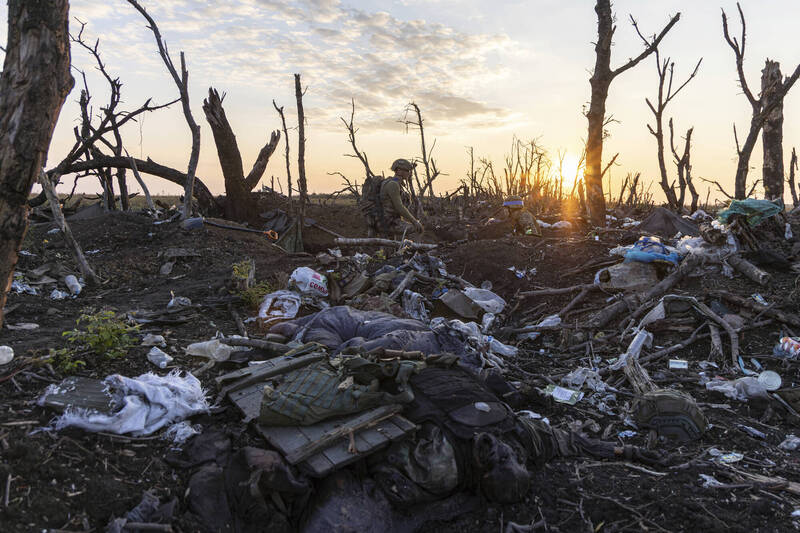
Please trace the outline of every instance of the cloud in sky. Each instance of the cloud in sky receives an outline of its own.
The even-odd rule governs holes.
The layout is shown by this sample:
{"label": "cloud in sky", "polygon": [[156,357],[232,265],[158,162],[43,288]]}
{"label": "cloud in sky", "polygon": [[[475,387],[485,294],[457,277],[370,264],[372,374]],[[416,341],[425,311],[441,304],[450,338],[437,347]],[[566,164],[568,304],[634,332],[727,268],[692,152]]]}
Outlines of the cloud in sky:
{"label": "cloud in sky", "polygon": [[[413,154],[420,144],[413,134],[405,135],[401,121],[406,105],[413,100],[421,106],[432,139],[436,137],[441,167],[451,173],[453,187],[464,164],[464,146],[474,146],[477,153],[501,160],[511,137],[538,138],[554,153],[561,148],[577,154],[587,126],[580,107],[589,100],[588,74],[594,63],[595,16],[591,3],[555,0],[283,0],[140,0],[155,18],[174,58],[183,49],[189,65],[192,108],[204,131],[200,173],[221,191],[215,149],[200,107],[209,84],[230,95],[225,104],[246,161],[252,160],[277,120],[270,101],[285,105],[290,128],[294,120],[293,72],[302,72],[310,142],[308,164],[311,177],[332,170],[359,171],[350,158],[340,157],[348,149],[339,116],[349,117],[351,97],[355,101],[361,148],[369,152],[371,160],[392,161],[396,152]],[[732,122],[745,129],[750,109],[737,86],[732,54],[721,38],[720,5],[732,16],[736,13],[735,0],[721,0],[716,4],[686,0],[644,3],[638,0],[615,0],[617,21],[612,67],[641,52],[641,43],[627,20],[631,12],[646,34],[661,29],[671,13],[682,11],[681,20],[665,39],[663,55],[674,57],[682,73],[701,56],[705,57],[698,77],[669,108],[680,131],[695,125],[693,161],[696,174],[727,181],[735,171]],[[71,0],[71,14],[87,23],[87,38],[100,38],[100,49],[111,74],[122,78],[125,106],[134,108],[151,95],[157,103],[173,99],[177,93],[157,53],[153,37],[140,16],[124,1]],[[658,174],[654,144],[644,125],[651,117],[643,98],[654,94],[655,78],[651,59],[613,81],[607,111],[621,122],[611,125],[606,154],[620,152],[621,176],[629,169],[651,178]],[[751,86],[756,86],[764,57],[779,59],[787,73],[800,61],[800,41],[786,39],[800,10],[797,0],[774,0],[767,8],[752,0],[741,1],[748,23],[748,53],[745,66]],[[148,116],[130,129],[142,128],[140,152],[182,169],[188,157],[189,135],[179,108]],[[55,160],[72,141],[76,94],[71,94],[59,122],[50,160]],[[788,152],[800,133],[800,122],[795,120],[800,104],[795,88],[786,101],[784,140]],[[96,106],[102,105],[104,83],[93,80],[93,64],[86,54],[73,49],[74,63],[88,73]],[[760,164],[758,147],[750,163]],[[139,131],[132,131],[133,143],[139,144]]]}
{"label": "cloud in sky", "polygon": [[[437,120],[444,122],[490,113],[501,119],[510,114],[500,106],[488,104],[474,94],[476,87],[487,86],[502,73],[491,61],[491,55],[513,47],[511,39],[505,34],[465,33],[441,23],[402,19],[385,11],[372,11],[347,5],[339,0],[238,0],[223,2],[144,0],[143,4],[156,20],[173,55],[179,50],[186,50],[192,80],[224,79],[226,84],[262,89],[278,80],[285,84],[292,72],[302,72],[305,83],[313,87],[313,98],[328,101],[327,112],[318,118],[318,127],[337,128],[336,118],[353,97],[363,113],[362,120],[375,125],[385,123],[386,114],[394,116],[411,100],[424,97],[432,100],[421,105],[439,114]],[[122,64],[139,63],[132,73],[162,79],[152,37],[134,12],[122,14],[89,0],[74,0],[72,9],[74,15],[88,21],[87,34],[100,37],[102,50],[111,69]],[[77,62],[86,62],[84,58],[76,57]]]}

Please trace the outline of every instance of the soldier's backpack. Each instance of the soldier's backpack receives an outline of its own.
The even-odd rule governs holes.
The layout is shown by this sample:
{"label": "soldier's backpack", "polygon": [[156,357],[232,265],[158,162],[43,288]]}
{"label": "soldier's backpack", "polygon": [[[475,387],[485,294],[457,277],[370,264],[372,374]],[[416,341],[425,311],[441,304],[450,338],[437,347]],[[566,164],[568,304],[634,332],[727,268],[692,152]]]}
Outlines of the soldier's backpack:
{"label": "soldier's backpack", "polygon": [[386,223],[381,198],[381,190],[385,177],[371,175],[367,177],[362,185],[360,210],[367,220],[375,223],[381,228],[385,227]]}

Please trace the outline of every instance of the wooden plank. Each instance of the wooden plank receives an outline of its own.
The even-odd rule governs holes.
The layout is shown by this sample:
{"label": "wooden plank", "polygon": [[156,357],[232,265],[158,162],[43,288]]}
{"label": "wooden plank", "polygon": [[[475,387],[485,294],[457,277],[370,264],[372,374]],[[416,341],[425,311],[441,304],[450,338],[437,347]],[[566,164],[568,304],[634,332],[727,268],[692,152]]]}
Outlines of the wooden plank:
{"label": "wooden plank", "polygon": [[106,386],[101,380],[79,377],[70,377],[62,381],[55,392],[47,394],[43,400],[43,405],[62,413],[67,407],[87,409],[109,414],[113,411],[112,395],[106,390]]}

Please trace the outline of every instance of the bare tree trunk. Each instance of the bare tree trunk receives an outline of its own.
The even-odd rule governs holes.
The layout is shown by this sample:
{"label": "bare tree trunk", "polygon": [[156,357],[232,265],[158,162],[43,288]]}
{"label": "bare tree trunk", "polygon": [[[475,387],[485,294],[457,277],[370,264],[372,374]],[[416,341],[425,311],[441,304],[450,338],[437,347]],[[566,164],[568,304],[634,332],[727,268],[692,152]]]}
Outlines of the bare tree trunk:
{"label": "bare tree trunk", "polygon": [[303,93],[301,86],[301,78],[300,74],[294,74],[295,84],[295,93],[297,105],[298,123],[298,184],[300,192],[300,217],[301,225],[305,212],[305,206],[308,201],[307,196],[307,187],[304,158],[305,153],[304,114],[302,99]]}
{"label": "bare tree trunk", "polygon": [[213,133],[219,159],[223,174],[226,194],[225,213],[226,218],[236,220],[246,220],[254,216],[256,206],[250,193],[262,177],[269,159],[276,148],[280,138],[280,131],[273,131],[269,142],[262,148],[250,173],[245,177],[243,173],[243,163],[235,136],[226,116],[222,103],[224,95],[220,98],[219,93],[214,88],[209,88],[208,98],[203,101],[203,110]]}
{"label": "bare tree trunk", "polygon": [[778,62],[767,59],[762,74],[761,82],[762,100],[765,106],[773,108],[766,117],[763,127],[762,135],[763,151],[763,169],[762,178],[766,198],[772,200],[783,199],[784,187],[784,173],[782,136],[783,118],[783,96],[780,92],[782,76]]}
{"label": "bare tree trunk", "polygon": [[292,183],[290,167],[290,150],[288,133],[285,118],[283,106],[278,107],[273,98],[273,105],[280,116],[281,120],[285,143],[285,161],[287,177],[287,193],[289,201],[289,211],[292,212],[292,205],[291,201],[292,195]]}
{"label": "bare tree trunk", "polygon": [[130,162],[132,173],[142,189],[146,201],[147,207],[150,211],[155,212],[156,208],[153,201],[148,188],[139,173],[134,158],[127,156]]}
{"label": "bare tree trunk", "polygon": [[[746,22],[740,5],[737,1],[737,9],[740,16],[741,28],[740,38],[731,38],[729,33],[726,13],[722,10],[723,37],[734,52],[738,76],[741,88],[752,108],[752,115],[750,125],[750,130],[744,144],[740,149],[735,127],[734,130],[738,159],[735,181],[735,199],[742,199],[747,198],[746,183],[749,166],[749,160],[761,129],[770,116],[775,106],[781,105],[784,97],[800,76],[800,63],[791,75],[784,80],[772,80],[773,84],[767,94],[762,94],[761,98],[757,100],[749,88],[744,72],[743,64],[745,51],[746,37]],[[783,177],[781,173],[781,189]]]}
{"label": "bare tree trunk", "polygon": [[[99,285],[99,279],[88,263],[80,247],[65,220],[53,183],[45,173],[41,171],[39,181],[48,199],[53,217],[63,236],[79,268],[84,279],[89,285],[94,286]],[[53,179],[57,182],[59,178],[57,174]]]}
{"label": "bare tree trunk", "polygon": [[128,0],[130,4],[140,12],[147,21],[156,41],[161,56],[179,91],[183,112],[192,137],[192,146],[184,186],[184,203],[182,216],[184,220],[192,215],[192,202],[195,174],[199,159],[200,143],[200,128],[195,121],[191,112],[188,90],[188,72],[186,65],[184,53],[180,51],[180,60],[181,74],[179,75],[164,44],[157,26],[154,20],[136,0]]}
{"label": "bare tree trunk", "polygon": [[795,148],[793,148],[791,156],[789,174],[788,180],[793,202],[793,206],[797,207],[800,203],[798,200],[798,195],[796,189],[795,178],[795,174],[798,167],[798,160]]}
{"label": "bare tree trunk", "polygon": [[70,50],[68,32],[68,0],[8,0],[8,40],[2,74],[0,78],[0,284],[0,327],[4,316],[3,311],[18,257],[18,252],[27,229],[28,219],[27,200],[34,182],[38,178],[46,158],[53,130],[61,108],[74,83],[70,70]]}
{"label": "bare tree trunk", "polygon": [[602,175],[603,130],[605,123],[606,102],[610,84],[616,76],[633,67],[657,49],[659,43],[680,17],[679,13],[674,16],[662,30],[646,47],[640,55],[614,70],[610,68],[612,37],[616,28],[613,24],[610,0],[597,0],[595,8],[598,21],[598,38],[595,46],[596,62],[594,71],[590,79],[591,91],[591,98],[589,110],[586,115],[588,122],[588,130],[586,146],[586,171],[585,178],[587,210],[591,223],[597,226],[605,225],[605,198],[603,192]]}
{"label": "bare tree trunk", "polygon": [[763,121],[760,117],[760,113],[753,115],[751,120],[750,129],[744,143],[738,151],[738,158],[737,169],[735,177],[734,197],[738,200],[745,199],[748,195],[746,189],[746,185],[749,168],[749,160],[758,138]]}

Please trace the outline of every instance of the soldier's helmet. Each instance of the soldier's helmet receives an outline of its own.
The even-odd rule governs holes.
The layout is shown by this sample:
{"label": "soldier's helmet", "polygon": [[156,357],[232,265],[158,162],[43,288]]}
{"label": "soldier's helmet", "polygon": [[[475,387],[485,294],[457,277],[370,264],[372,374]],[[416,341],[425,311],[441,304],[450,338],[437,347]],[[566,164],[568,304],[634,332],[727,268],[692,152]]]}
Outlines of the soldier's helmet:
{"label": "soldier's helmet", "polygon": [[523,201],[520,195],[514,195],[506,198],[507,199],[503,202],[503,206],[512,209],[523,209]]}
{"label": "soldier's helmet", "polygon": [[392,171],[403,170],[411,171],[414,166],[412,163],[405,159],[397,159],[392,163],[391,168]]}

